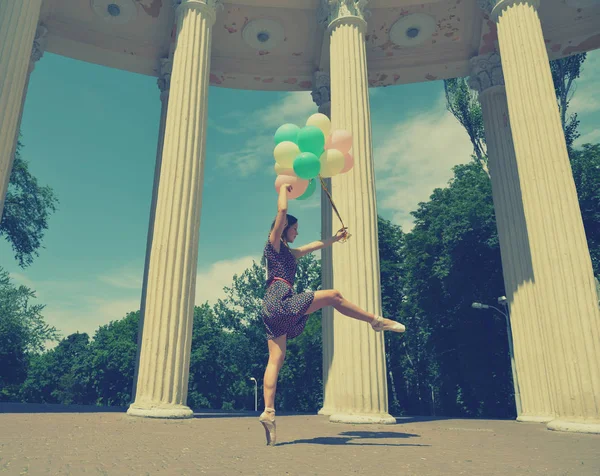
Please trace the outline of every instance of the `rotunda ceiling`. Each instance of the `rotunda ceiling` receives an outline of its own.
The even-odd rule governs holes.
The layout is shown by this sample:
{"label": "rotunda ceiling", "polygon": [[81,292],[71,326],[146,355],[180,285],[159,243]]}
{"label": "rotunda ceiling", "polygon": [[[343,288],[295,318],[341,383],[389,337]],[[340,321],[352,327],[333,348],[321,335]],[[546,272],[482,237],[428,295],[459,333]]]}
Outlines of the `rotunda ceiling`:
{"label": "rotunda ceiling", "polygon": [[[211,84],[231,88],[270,90],[307,90],[312,88],[313,73],[318,69],[328,70],[328,39],[318,22],[319,0],[235,0],[219,11],[213,30],[211,76]],[[468,61],[473,56],[491,51],[496,40],[496,25],[480,9],[476,0],[447,0],[414,2],[410,0],[370,0],[366,43],[369,71],[369,83],[373,87],[449,78],[468,75]],[[41,19],[48,29],[48,51],[86,61],[148,75],[157,75],[160,59],[168,55],[174,44],[174,13],[171,0],[44,0]],[[600,47],[600,0],[545,0],[541,2],[540,15],[550,57],[555,58]]]}

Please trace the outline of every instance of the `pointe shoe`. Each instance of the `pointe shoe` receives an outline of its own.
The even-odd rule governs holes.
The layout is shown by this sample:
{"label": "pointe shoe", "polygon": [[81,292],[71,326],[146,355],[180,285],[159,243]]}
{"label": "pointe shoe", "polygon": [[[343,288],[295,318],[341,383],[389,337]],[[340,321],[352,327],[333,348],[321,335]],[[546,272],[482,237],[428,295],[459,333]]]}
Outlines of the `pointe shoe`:
{"label": "pointe shoe", "polygon": [[405,332],[406,328],[403,324],[396,322],[391,323],[393,324],[388,324],[384,323],[384,318],[380,316],[375,316],[375,318],[371,324],[372,328],[377,332],[385,331],[389,331],[401,333]]}
{"label": "pointe shoe", "polygon": [[265,411],[260,415],[259,420],[263,426],[265,430],[266,444],[270,446],[275,446],[276,442],[276,432],[275,413],[275,409],[271,408],[265,408]]}

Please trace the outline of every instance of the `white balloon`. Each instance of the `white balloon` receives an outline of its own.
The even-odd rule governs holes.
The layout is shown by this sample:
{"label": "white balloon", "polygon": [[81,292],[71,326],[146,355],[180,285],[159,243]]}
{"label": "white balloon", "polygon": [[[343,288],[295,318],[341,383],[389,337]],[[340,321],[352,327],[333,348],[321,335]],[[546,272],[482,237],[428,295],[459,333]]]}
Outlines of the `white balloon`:
{"label": "white balloon", "polygon": [[317,113],[310,116],[306,122],[306,126],[313,126],[319,128],[327,138],[331,130],[331,122],[329,118],[325,115],[321,113]]}

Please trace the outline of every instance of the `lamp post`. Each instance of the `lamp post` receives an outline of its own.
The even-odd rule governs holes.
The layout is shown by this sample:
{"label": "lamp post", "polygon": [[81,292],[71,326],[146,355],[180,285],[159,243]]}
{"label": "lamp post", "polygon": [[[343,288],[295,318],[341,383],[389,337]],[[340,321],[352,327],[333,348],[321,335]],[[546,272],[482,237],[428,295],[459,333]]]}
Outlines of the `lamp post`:
{"label": "lamp post", "polygon": [[512,374],[515,398],[515,402],[517,410],[517,414],[521,415],[521,400],[517,372],[514,360],[514,356],[512,335],[507,298],[504,296],[498,297],[498,303],[503,306],[506,312],[504,312],[496,307],[476,302],[472,302],[472,308],[477,309],[494,309],[505,317],[507,329],[508,343]]}
{"label": "lamp post", "polygon": [[255,383],[255,413],[257,410],[257,380],[253,377],[252,377],[249,379]]}

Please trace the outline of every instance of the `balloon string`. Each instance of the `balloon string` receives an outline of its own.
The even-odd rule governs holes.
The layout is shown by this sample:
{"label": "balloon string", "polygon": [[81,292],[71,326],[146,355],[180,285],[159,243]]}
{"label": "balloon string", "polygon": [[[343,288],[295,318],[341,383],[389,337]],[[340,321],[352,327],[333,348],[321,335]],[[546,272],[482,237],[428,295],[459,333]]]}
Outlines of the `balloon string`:
{"label": "balloon string", "polygon": [[333,209],[341,223],[343,229],[347,229],[346,228],[342,219],[332,199],[331,195],[326,186],[322,177],[319,176],[321,184],[321,185],[327,196],[330,202]]}

